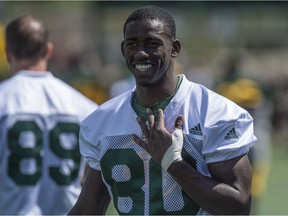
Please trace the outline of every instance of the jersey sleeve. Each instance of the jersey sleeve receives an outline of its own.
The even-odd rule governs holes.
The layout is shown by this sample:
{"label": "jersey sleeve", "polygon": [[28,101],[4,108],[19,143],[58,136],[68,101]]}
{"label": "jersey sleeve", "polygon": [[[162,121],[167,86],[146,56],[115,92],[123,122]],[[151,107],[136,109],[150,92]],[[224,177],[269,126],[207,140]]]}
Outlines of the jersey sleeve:
{"label": "jersey sleeve", "polygon": [[81,125],[79,135],[79,142],[81,155],[85,158],[89,166],[94,169],[99,171],[101,170],[100,163],[100,150],[99,146],[100,144],[95,139],[95,143],[93,143],[87,138],[87,134],[88,130],[87,128]]}
{"label": "jersey sleeve", "polygon": [[205,143],[203,147],[203,154],[207,164],[217,162],[228,160],[248,153],[250,148],[255,145],[255,141],[258,139],[254,135],[253,120],[249,113],[243,110],[240,114],[237,114],[238,118],[226,119],[221,119],[214,124],[206,128],[206,138]]}

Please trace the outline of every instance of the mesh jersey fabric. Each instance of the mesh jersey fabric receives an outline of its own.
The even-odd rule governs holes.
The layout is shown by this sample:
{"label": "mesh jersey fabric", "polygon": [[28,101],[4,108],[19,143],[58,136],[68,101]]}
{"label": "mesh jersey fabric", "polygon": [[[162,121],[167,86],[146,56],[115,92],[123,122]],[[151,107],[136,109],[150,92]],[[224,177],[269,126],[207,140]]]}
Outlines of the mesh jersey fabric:
{"label": "mesh jersey fabric", "polygon": [[67,214],[75,203],[81,190],[80,181],[84,166],[79,150],[78,134],[80,122],[99,106],[84,96],[64,82],[53,76],[51,72],[19,71],[9,79],[4,81],[0,85],[0,214],[5,215],[14,215],[18,214],[27,215],[50,215],[54,214],[63,215]]}
{"label": "mesh jersey fabric", "polygon": [[[162,169],[160,165],[153,161],[147,152],[133,141],[132,134],[144,137],[136,120],[136,115],[131,106],[131,99],[136,88],[119,96],[103,104],[80,124],[80,153],[85,157],[92,168],[101,171],[103,180],[106,185],[115,206],[120,214],[144,215],[175,214],[207,214],[198,207],[182,190],[169,174]],[[184,143],[182,153],[182,157],[200,173],[206,176],[210,176],[207,164],[227,160],[247,153],[256,141],[253,130],[253,120],[249,113],[231,101],[199,84],[188,81],[183,74],[183,80],[178,91],[164,110],[165,124],[168,131],[172,132],[177,115],[184,115],[183,131],[184,135]]]}

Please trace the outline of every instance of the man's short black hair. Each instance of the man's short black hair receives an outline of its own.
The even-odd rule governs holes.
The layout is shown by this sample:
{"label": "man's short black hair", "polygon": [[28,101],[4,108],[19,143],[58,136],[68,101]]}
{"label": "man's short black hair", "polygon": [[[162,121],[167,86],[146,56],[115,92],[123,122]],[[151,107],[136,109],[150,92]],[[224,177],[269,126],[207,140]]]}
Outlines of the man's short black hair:
{"label": "man's short black hair", "polygon": [[137,9],[128,17],[124,25],[123,32],[124,34],[127,24],[132,21],[152,20],[157,20],[161,21],[164,25],[164,30],[170,35],[172,39],[176,39],[176,27],[174,19],[167,11],[161,8],[154,6],[148,5],[150,6],[145,6]]}

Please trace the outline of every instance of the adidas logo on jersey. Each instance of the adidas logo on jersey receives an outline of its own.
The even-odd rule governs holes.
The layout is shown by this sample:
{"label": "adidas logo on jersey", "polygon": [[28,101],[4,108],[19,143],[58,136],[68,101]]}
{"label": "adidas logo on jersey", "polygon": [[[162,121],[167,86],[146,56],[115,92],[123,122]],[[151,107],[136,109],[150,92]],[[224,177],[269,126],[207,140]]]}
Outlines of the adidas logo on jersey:
{"label": "adidas logo on jersey", "polygon": [[203,135],[203,133],[199,122],[195,127],[189,129],[189,133],[196,135],[204,136]]}
{"label": "adidas logo on jersey", "polygon": [[234,127],[225,135],[224,139],[229,140],[234,139],[238,139],[239,137],[239,136],[236,131]]}

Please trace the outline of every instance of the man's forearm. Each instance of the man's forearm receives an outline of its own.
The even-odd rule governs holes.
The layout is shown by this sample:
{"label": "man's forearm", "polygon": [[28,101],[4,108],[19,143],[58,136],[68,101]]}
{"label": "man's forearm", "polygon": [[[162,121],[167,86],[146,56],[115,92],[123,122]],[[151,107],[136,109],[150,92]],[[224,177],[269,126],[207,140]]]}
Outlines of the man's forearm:
{"label": "man's forearm", "polygon": [[179,162],[175,162],[169,167],[168,172],[172,175],[175,180],[192,200],[201,208],[206,211],[212,214],[250,214],[250,209],[251,201],[250,196],[245,196],[239,191],[237,187],[216,180],[210,177],[204,176],[200,174],[192,167],[184,161]]}

